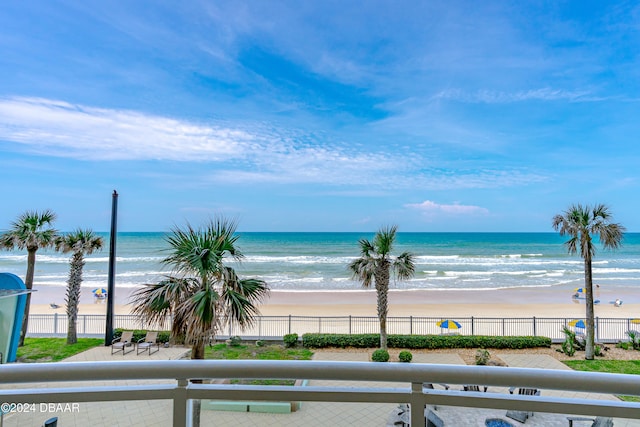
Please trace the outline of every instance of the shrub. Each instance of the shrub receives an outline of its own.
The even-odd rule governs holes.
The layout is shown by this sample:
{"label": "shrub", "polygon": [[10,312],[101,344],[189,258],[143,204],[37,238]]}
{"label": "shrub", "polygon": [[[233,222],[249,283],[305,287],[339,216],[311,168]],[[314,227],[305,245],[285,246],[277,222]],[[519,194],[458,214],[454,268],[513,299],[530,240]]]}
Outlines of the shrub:
{"label": "shrub", "polygon": [[372,357],[372,361],[377,362],[388,362],[390,357],[388,351],[383,349],[378,349],[373,352]]}
{"label": "shrub", "polygon": [[233,347],[236,347],[241,345],[242,339],[241,337],[237,336],[233,336],[229,338],[229,345]]}
{"label": "shrub", "polygon": [[399,361],[402,362],[407,363],[411,362],[412,358],[412,353],[408,351],[404,350],[399,353]]}
{"label": "shrub", "polygon": [[257,348],[258,347],[263,347],[265,345],[265,341],[263,340],[257,340],[255,344]]}
{"label": "shrub", "polygon": [[[171,335],[169,331],[158,331],[157,341],[163,344],[169,342]],[[134,330],[133,337],[133,342],[137,342],[146,336],[147,330]],[[116,328],[118,329],[114,329],[113,338],[118,338],[121,336],[124,329],[120,328]]]}
{"label": "shrub", "polygon": [[627,349],[632,348],[632,346],[630,342],[618,342],[616,345],[616,347],[624,350],[629,350]]}
{"label": "shrub", "polygon": [[490,352],[485,349],[478,349],[476,352],[475,357],[475,361],[476,365],[487,365],[490,359]]}
{"label": "shrub", "polygon": [[[551,347],[551,339],[546,337],[520,336],[481,336],[449,335],[388,335],[388,348],[421,349],[467,348],[522,349],[526,348]],[[319,348],[334,347],[343,348],[347,347],[364,348],[375,348],[380,346],[379,334],[309,334],[303,334],[302,340],[303,346],[307,348]]]}
{"label": "shrub", "polygon": [[285,347],[294,347],[297,345],[298,339],[298,335],[297,333],[294,333],[290,334],[284,335],[283,340]]}
{"label": "shrub", "polygon": [[631,345],[634,350],[640,350],[640,333],[637,333],[639,332],[632,330],[630,330],[625,333],[629,336]]}

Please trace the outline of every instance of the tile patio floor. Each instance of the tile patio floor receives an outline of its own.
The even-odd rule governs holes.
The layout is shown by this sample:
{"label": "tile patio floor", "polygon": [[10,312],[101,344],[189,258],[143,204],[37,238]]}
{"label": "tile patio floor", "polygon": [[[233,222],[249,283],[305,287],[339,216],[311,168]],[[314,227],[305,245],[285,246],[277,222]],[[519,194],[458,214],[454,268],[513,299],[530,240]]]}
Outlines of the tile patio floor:
{"label": "tile patio floor", "polygon": [[[323,426],[363,426],[386,426],[390,412],[398,405],[390,404],[380,404],[304,402],[298,412],[287,414],[272,414],[216,411],[202,410],[201,426],[304,426],[308,427]],[[54,413],[10,414],[4,417],[4,427],[41,426],[45,420],[53,416],[58,417],[58,427],[119,426],[171,426],[172,401],[150,401],[80,403],[80,411],[76,413]],[[164,360],[179,359],[185,355],[186,349],[177,347],[163,348],[152,356],[144,355],[135,356],[135,351],[126,355],[117,354],[112,356],[109,347],[98,347],[67,359],[67,361],[86,361],[160,359]],[[505,411],[447,407],[439,406],[437,412],[448,426],[472,426],[484,427],[484,418],[497,416],[504,419]],[[510,366],[555,369],[570,369],[555,359],[545,355],[500,354],[500,358]],[[534,417],[527,419],[526,426],[565,427],[569,425],[564,415],[536,413]],[[414,363],[434,363],[465,364],[457,354],[414,354]],[[367,361],[369,356],[365,353],[329,352],[317,352],[314,360]],[[543,391],[544,394],[603,399],[616,399],[612,396],[581,393]],[[617,427],[640,427],[640,420],[615,419],[613,424]],[[349,385],[349,382],[323,381],[311,381],[311,385]],[[403,384],[383,383],[385,387],[407,387]],[[91,385],[115,384],[117,381],[102,381]],[[488,392],[508,392],[497,387],[491,387]],[[125,381],[117,383],[135,385],[139,381]],[[383,384],[371,382],[370,386],[379,386]],[[358,383],[360,387],[366,384]],[[27,386],[19,385],[15,388]]]}

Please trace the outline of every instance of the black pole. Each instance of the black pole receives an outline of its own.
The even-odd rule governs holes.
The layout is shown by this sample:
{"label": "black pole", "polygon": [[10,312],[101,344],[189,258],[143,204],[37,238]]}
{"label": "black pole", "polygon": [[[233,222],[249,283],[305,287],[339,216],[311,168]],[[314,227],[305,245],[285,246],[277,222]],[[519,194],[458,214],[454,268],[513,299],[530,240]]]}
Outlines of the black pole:
{"label": "black pole", "polygon": [[113,319],[114,315],[113,310],[115,282],[114,284],[115,274],[116,246],[117,222],[117,209],[118,193],[114,189],[112,197],[112,208],[111,221],[110,242],[109,257],[108,274],[107,305],[105,339],[105,346],[111,345],[113,338]]}

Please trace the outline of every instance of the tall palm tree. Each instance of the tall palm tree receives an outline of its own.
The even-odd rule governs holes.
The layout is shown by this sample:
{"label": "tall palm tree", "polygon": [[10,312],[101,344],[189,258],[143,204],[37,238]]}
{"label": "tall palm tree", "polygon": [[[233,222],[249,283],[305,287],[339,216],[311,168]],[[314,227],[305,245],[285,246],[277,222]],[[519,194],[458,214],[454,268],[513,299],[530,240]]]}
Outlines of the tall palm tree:
{"label": "tall palm tree", "polygon": [[268,295],[269,290],[266,282],[258,279],[240,279],[233,268],[225,265],[227,259],[238,261],[243,260],[243,255],[237,247],[236,223],[217,217],[204,227],[196,229],[188,224],[185,229],[174,228],[166,240],[170,247],[170,254],[161,262],[173,270],[166,279],[156,284],[148,285],[133,294],[133,312],[149,322],[160,324],[170,313],[173,317],[172,330],[172,337],[184,336],[186,342],[192,345],[191,359],[203,359],[205,343],[230,321],[242,328],[252,325],[258,312],[257,304]]}
{"label": "tall palm tree", "polygon": [[[51,227],[56,218],[55,213],[49,209],[42,212],[32,211],[27,211],[18,217],[16,221],[12,223],[11,228],[0,237],[0,246],[5,249],[10,250],[18,249],[21,250],[27,249],[27,269],[25,279],[25,285],[28,290],[32,290],[35,270],[36,252],[41,248],[46,248],[52,246],[57,235],[57,230]],[[31,294],[27,293],[26,306],[24,315],[21,333],[19,341],[19,346],[23,345],[28,325],[28,321],[30,306]]]}
{"label": "tall palm tree", "polygon": [[97,236],[89,229],[84,230],[79,229],[71,233],[66,234],[55,239],[55,246],[56,250],[65,253],[71,252],[70,267],[66,296],[66,310],[68,318],[68,323],[67,344],[73,344],[77,342],[77,335],[76,324],[78,313],[78,307],[80,298],[83,268],[85,264],[84,256],[91,254],[95,251],[102,249],[103,243],[102,237]]}
{"label": "tall palm tree", "polygon": [[386,322],[388,311],[388,295],[390,276],[393,271],[397,280],[405,280],[413,277],[415,269],[414,258],[411,253],[405,252],[394,258],[391,253],[396,236],[397,226],[381,228],[376,234],[372,242],[366,239],[359,240],[361,256],[349,264],[349,268],[352,272],[354,279],[362,282],[363,287],[368,288],[374,283],[377,295],[377,309],[380,325],[380,345],[381,349],[387,349],[387,341]]}
{"label": "tall palm tree", "polygon": [[565,244],[570,254],[574,254],[578,252],[584,261],[585,286],[586,294],[586,336],[585,359],[590,360],[594,359],[594,314],[592,268],[592,259],[595,254],[595,246],[593,240],[593,236],[597,235],[601,244],[606,249],[616,249],[621,246],[625,227],[620,224],[610,222],[612,217],[607,206],[603,204],[599,204],[592,207],[578,204],[570,206],[562,215],[556,215],[553,219],[553,227],[562,235],[567,235],[571,237]]}

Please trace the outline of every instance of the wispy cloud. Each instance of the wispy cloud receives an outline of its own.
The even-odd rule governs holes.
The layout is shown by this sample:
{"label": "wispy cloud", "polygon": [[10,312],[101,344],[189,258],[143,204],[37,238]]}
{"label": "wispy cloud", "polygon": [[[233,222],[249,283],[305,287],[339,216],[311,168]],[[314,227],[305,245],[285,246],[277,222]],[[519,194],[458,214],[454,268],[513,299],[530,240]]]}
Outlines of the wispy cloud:
{"label": "wispy cloud", "polygon": [[591,101],[592,97],[590,91],[572,91],[559,89],[545,88],[527,90],[514,92],[504,92],[488,90],[483,90],[472,92],[465,91],[461,89],[448,89],[441,91],[433,96],[432,99],[436,100],[440,99],[457,101],[469,103],[502,104],[535,100],[544,101],[552,101],[563,100],[575,102],[578,101]]}
{"label": "wispy cloud", "polygon": [[405,207],[415,209],[428,216],[436,216],[440,214],[457,215],[461,215],[465,216],[472,215],[486,215],[490,212],[485,208],[472,205],[463,205],[458,203],[450,204],[439,204],[429,200],[422,201],[424,202],[413,204],[406,204]]}

